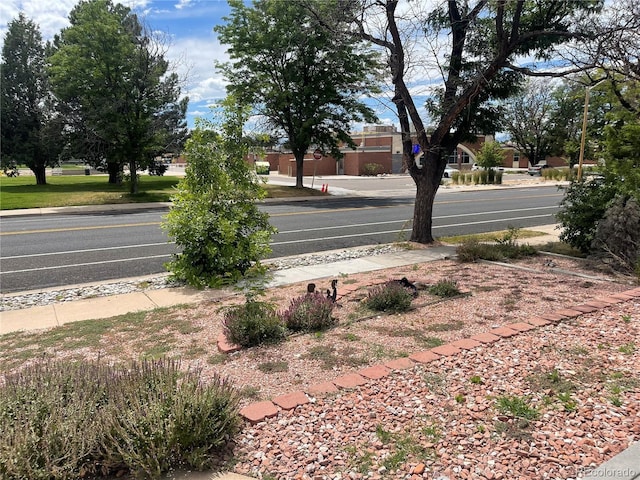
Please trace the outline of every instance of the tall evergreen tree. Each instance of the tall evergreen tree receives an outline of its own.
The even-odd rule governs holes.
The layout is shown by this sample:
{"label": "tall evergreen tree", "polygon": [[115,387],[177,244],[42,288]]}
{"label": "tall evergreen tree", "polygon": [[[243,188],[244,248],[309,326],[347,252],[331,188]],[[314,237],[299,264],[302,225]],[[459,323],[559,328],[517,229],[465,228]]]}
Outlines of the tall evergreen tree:
{"label": "tall evergreen tree", "polygon": [[60,134],[62,126],[61,118],[55,110],[47,74],[45,48],[38,26],[21,12],[18,17],[9,23],[2,50],[2,63],[0,72],[0,97],[1,111],[0,144],[3,165],[25,164],[33,171],[38,185],[46,184],[46,167],[56,166],[62,146]]}
{"label": "tall evergreen tree", "polygon": [[184,141],[186,134],[185,118],[188,99],[179,99],[180,89],[177,74],[171,73],[161,45],[147,33],[136,16],[130,9],[119,4],[115,5],[109,0],[86,0],[79,3],[70,14],[70,27],[66,28],[55,41],[56,50],[51,59],[51,78],[55,93],[64,102],[73,154],[96,164],[106,163],[111,183],[120,182],[125,164],[129,167],[131,193],[137,193],[137,170],[146,167],[156,154]]}

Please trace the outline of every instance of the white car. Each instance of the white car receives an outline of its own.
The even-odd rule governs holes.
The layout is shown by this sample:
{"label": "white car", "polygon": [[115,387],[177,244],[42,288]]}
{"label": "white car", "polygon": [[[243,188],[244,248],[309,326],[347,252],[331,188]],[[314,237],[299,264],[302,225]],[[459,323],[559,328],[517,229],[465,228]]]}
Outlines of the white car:
{"label": "white car", "polygon": [[[472,172],[473,171],[483,170],[485,168],[478,165],[480,164],[474,163],[471,168]],[[500,172],[504,172],[504,167],[500,166],[501,167],[496,167],[493,169]]]}
{"label": "white car", "polygon": [[448,165],[447,165],[443,174],[443,177],[446,178],[450,178],[453,173],[460,172],[460,170],[459,170]]}

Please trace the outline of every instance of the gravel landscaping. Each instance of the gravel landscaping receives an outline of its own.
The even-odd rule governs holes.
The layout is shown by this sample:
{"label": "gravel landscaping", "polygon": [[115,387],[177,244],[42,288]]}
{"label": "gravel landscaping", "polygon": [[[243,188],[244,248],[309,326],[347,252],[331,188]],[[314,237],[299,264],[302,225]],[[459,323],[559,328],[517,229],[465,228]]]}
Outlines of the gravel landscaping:
{"label": "gravel landscaping", "polygon": [[[241,460],[235,467],[236,472],[272,478],[411,478],[448,479],[468,478],[487,479],[556,479],[579,478],[640,438],[640,357],[637,346],[640,330],[640,300],[636,299],[571,321],[545,327],[420,366],[396,372],[358,388],[314,401],[244,430],[239,441]],[[507,399],[530,410],[500,410],[500,404]],[[526,411],[535,412],[527,419]]]}
{"label": "gravel landscaping", "polygon": [[[233,471],[262,478],[342,479],[347,478],[511,479],[578,478],[640,438],[640,297],[574,318],[544,326],[427,363],[398,370],[356,388],[311,397],[311,402],[253,425],[247,422],[235,445]],[[557,257],[539,256],[510,266],[490,263],[461,264],[447,260],[372,272],[337,276],[339,298],[334,312],[339,324],[329,331],[291,336],[283,344],[246,349],[225,356],[217,351],[223,308],[244,301],[238,294],[217,302],[151,312],[143,319],[121,320],[100,331],[91,342],[72,346],[68,337],[42,344],[45,332],[0,336],[0,365],[3,370],[19,366],[13,361],[36,349],[34,342],[41,341],[32,361],[39,357],[100,358],[111,363],[153,355],[182,358],[183,368],[200,367],[205,379],[217,373],[228,376],[243,393],[243,406],[314,386],[371,366],[395,361],[400,366],[413,354],[519,322],[634,288],[627,279],[590,271],[582,261]],[[373,314],[359,304],[373,284],[405,277],[424,288],[445,279],[455,281],[464,295],[443,300],[421,289],[410,312],[395,315]],[[284,309],[294,297],[305,294],[307,283],[268,289],[264,298]],[[315,281],[321,292],[329,288],[332,278]]]}

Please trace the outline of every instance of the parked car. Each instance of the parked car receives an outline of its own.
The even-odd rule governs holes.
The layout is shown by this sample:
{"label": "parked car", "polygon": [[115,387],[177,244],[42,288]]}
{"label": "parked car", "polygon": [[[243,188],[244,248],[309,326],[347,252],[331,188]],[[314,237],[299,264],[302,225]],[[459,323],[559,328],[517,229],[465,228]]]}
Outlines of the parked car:
{"label": "parked car", "polygon": [[453,173],[460,172],[460,170],[459,170],[448,165],[447,165],[444,172],[443,177],[446,178],[450,178]]}
{"label": "parked car", "polygon": [[[471,168],[471,171],[475,171],[482,170],[485,168],[476,163],[474,163]],[[493,169],[500,172],[504,172],[504,167],[500,166],[498,167],[494,167]]]}
{"label": "parked car", "polygon": [[541,176],[542,174],[542,170],[546,169],[551,168],[548,164],[541,164],[539,163],[535,165],[528,168],[527,173],[532,176],[538,175]]}

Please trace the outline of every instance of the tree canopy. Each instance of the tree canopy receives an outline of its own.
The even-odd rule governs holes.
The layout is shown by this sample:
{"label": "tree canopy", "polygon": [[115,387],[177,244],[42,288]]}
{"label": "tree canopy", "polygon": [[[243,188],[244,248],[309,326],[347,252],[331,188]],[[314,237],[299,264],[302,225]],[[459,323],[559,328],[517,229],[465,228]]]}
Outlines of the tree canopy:
{"label": "tree canopy", "polygon": [[240,101],[253,106],[257,115],[261,116],[275,133],[287,139],[285,146],[291,150],[296,160],[296,187],[303,187],[303,157],[311,145],[340,158],[339,143],[355,146],[349,134],[352,122],[371,122],[375,120],[374,112],[361,101],[361,97],[375,91],[376,58],[359,40],[343,35],[338,39],[334,30],[327,28],[323,22],[331,19],[337,24],[345,21],[338,6],[344,3],[336,1],[316,2],[317,11],[307,9],[303,1],[256,0],[250,8],[241,0],[229,0],[232,14],[224,19],[227,23],[216,27],[221,42],[229,46],[230,63],[218,65],[229,82],[228,91]]}
{"label": "tree canopy", "polygon": [[137,170],[146,166],[157,154],[183,142],[186,134],[185,116],[188,99],[180,99],[180,89],[177,74],[171,73],[161,44],[147,32],[131,9],[107,0],[84,0],[71,11],[69,18],[71,25],[62,31],[55,43],[56,49],[51,58],[51,78],[55,93],[62,102],[69,125],[70,154],[86,159],[97,166],[106,163],[110,182],[120,182],[124,166],[128,165],[131,178],[131,193],[137,193]]}
{"label": "tree canopy", "polygon": [[[452,0],[440,3],[428,10],[419,10],[425,4],[388,0],[363,0],[359,14],[352,17],[359,36],[386,50],[389,77],[393,86],[395,104],[403,137],[403,157],[417,188],[411,240],[422,243],[433,243],[432,226],[433,203],[447,162],[447,155],[470,134],[478,132],[489,133],[500,117],[495,102],[517,92],[525,75],[563,75],[575,70],[587,68],[587,64],[560,70],[558,60],[549,71],[539,65],[556,57],[565,58],[578,52],[581,44],[595,39],[591,21],[603,9],[603,2],[594,0],[581,2],[546,0],[531,2],[525,0],[492,2],[479,0],[473,2]],[[417,67],[435,67],[441,74],[441,83],[434,89],[427,106],[430,118],[423,118],[418,109],[411,89],[412,73]],[[412,151],[416,141],[425,153],[422,165],[416,165]],[[430,63],[419,65],[416,52],[422,52]],[[534,58],[532,62],[522,63],[524,57]],[[429,123],[431,135],[426,134]]]}
{"label": "tree canopy", "polygon": [[520,151],[528,157],[530,164],[534,165],[543,160],[550,154],[553,148],[553,139],[552,132],[554,128],[556,108],[554,92],[547,82],[537,79],[530,79],[524,86],[522,93],[514,95],[506,103],[504,125],[512,140]]}
{"label": "tree canopy", "polygon": [[1,108],[0,145],[3,164],[26,164],[34,173],[38,185],[46,184],[45,168],[57,165],[61,147],[61,138],[62,120],[55,110],[54,100],[50,94],[49,81],[47,76],[45,47],[38,26],[22,14],[9,23],[2,50],[2,64],[0,70],[0,102]]}
{"label": "tree canopy", "polygon": [[492,141],[493,142],[485,142],[477,155],[477,162],[479,166],[489,170],[501,166],[504,160],[504,152],[500,144]]}

